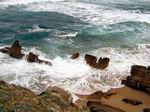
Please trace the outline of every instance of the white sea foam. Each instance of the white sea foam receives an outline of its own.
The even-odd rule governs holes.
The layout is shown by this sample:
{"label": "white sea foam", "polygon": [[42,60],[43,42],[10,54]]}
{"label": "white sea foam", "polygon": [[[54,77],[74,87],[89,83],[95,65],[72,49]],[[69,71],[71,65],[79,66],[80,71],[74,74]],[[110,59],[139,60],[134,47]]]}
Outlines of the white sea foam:
{"label": "white sea foam", "polygon": [[[126,49],[122,50],[110,48],[107,48],[99,49],[93,52],[88,52],[99,57],[101,56],[104,57],[109,57],[111,61],[109,67],[102,71],[102,70],[93,69],[86,64],[84,60],[84,54],[82,54],[80,58],[76,60],[71,60],[69,56],[65,58],[57,57],[52,60],[48,60],[51,61],[53,65],[52,66],[44,65],[45,64],[29,63],[25,61],[27,60],[19,60],[11,58],[8,56],[4,54],[0,53],[0,79],[3,80],[7,81],[11,83],[18,84],[29,88],[35,91],[35,92],[39,92],[43,90],[47,87],[51,85],[55,85],[63,87],[67,89],[73,93],[82,93],[80,94],[87,93],[91,93],[98,90],[106,91],[111,88],[114,87],[121,87],[121,80],[127,76],[130,75],[130,67],[135,64],[143,65],[148,66],[150,63],[150,45],[146,45],[142,44],[144,45],[139,45],[139,47],[132,50]],[[35,52],[40,55],[41,55],[40,59],[45,59],[41,52],[34,48],[35,49],[31,49],[31,51]]]}
{"label": "white sea foam", "polygon": [[42,31],[48,32],[52,30],[50,29],[44,29],[39,27],[37,23],[36,25],[33,25],[32,29],[28,29],[28,32],[32,33],[33,32],[44,32]]}
{"label": "white sea foam", "polygon": [[[0,2],[0,6],[5,6],[16,5],[21,4],[19,5],[24,5],[26,6],[25,10],[32,11],[52,11],[66,14],[80,19],[83,21],[96,25],[101,25],[110,24],[127,21],[137,21],[150,23],[150,14],[148,13],[137,13],[137,11],[125,10],[118,9],[112,6],[105,4],[107,5],[101,5],[86,3],[82,2],[85,0],[77,0],[78,1],[83,1],[81,2],[76,2],[76,0],[11,0],[10,1],[2,2]],[[129,3],[131,2],[129,0],[125,0],[121,2],[121,0],[116,0],[118,1],[112,0],[107,0],[106,2],[114,2]],[[137,0],[136,1],[131,1],[133,3],[139,3],[139,1]],[[103,0],[101,0],[103,3],[104,1]],[[144,1],[142,2],[147,2],[145,1]],[[97,1],[98,3],[98,0]],[[150,2],[149,3],[150,5]]]}

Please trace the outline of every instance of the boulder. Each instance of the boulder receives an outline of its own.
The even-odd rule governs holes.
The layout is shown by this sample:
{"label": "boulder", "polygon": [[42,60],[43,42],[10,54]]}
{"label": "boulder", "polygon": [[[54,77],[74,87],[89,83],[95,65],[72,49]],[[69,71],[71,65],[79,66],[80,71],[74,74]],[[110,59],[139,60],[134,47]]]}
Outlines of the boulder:
{"label": "boulder", "polygon": [[97,64],[96,63],[96,68],[100,69],[104,69],[108,66],[110,59],[108,58],[100,58]]}
{"label": "boulder", "polygon": [[102,104],[99,102],[88,101],[87,104],[87,105],[90,109],[91,112],[124,112],[124,111],[110,106],[108,105]]}
{"label": "boulder", "polygon": [[4,53],[8,53],[8,52],[10,48],[9,47],[5,47],[1,49],[0,48],[0,52]]}
{"label": "boulder", "polygon": [[142,110],[144,111],[142,112],[150,112],[150,108],[146,108]]}
{"label": "boulder", "polygon": [[97,59],[96,57],[88,54],[87,55],[86,53],[85,58],[86,63],[93,67],[96,63]]}
{"label": "boulder", "polygon": [[148,92],[146,93],[150,93],[150,71],[149,67],[147,67],[139,65],[133,65],[131,68],[131,76],[129,76],[124,80],[122,80],[122,84],[124,84],[129,87],[143,91]]}
{"label": "boulder", "polygon": [[134,99],[123,98],[125,99],[122,99],[122,101],[128,104],[131,104],[136,106],[142,104],[142,102]]}
{"label": "boulder", "polygon": [[38,55],[35,54],[31,52],[29,52],[29,54],[27,56],[27,61],[32,62],[37,62],[38,60]]}
{"label": "boulder", "polygon": [[9,57],[10,56],[14,58],[18,58],[20,59],[24,56],[23,55],[21,52],[21,46],[18,40],[16,40],[8,50]]}
{"label": "boulder", "polygon": [[39,56],[31,52],[29,52],[29,54],[27,56],[27,61],[30,62],[44,63],[45,64],[52,65],[51,62],[44,60],[39,59],[38,57]]}
{"label": "boulder", "polygon": [[94,68],[98,69],[102,69],[101,70],[106,68],[107,67],[108,67],[110,59],[108,58],[100,58],[97,63],[97,58],[96,57],[92,55],[86,54],[85,56],[85,60],[87,64]]}
{"label": "boulder", "polygon": [[148,71],[147,67],[138,65],[133,65],[131,68],[131,75],[133,76],[146,77],[146,76],[148,72]]}
{"label": "boulder", "polygon": [[77,59],[79,57],[79,53],[73,53],[71,57],[71,59]]}

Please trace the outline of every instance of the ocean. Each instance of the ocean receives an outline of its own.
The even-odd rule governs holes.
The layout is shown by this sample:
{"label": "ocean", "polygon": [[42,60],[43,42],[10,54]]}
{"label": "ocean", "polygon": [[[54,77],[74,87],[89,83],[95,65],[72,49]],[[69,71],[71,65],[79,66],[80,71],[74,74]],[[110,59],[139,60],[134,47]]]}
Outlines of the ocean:
{"label": "ocean", "polygon": [[[41,64],[27,62],[25,59],[20,60],[12,58],[5,54],[0,53],[0,79],[8,82],[26,87],[38,93],[44,90],[49,86],[59,86],[64,88],[72,93],[88,94],[99,90],[106,91],[111,88],[115,88],[122,87],[121,80],[130,74],[130,70],[131,66],[136,64],[140,65],[149,66],[150,64],[150,0],[0,0],[0,48],[11,45],[15,40],[19,40],[22,46],[22,50],[25,54],[31,51],[39,55],[40,59],[49,60],[52,64],[52,66]],[[94,55],[98,57],[106,57],[110,58],[110,65],[104,70],[100,70],[89,67],[84,60],[84,56],[86,53]],[[72,53],[79,52],[81,57],[75,60],[70,59]]]}

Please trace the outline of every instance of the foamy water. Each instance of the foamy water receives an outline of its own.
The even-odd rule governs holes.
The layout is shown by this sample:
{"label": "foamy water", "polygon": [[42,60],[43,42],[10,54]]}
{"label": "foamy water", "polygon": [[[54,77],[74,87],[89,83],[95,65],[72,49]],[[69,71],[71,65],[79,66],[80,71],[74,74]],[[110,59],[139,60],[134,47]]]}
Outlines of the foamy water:
{"label": "foamy water", "polygon": [[[93,4],[93,0],[25,0],[8,0],[6,1],[0,1],[0,8],[4,10],[16,8],[20,11],[33,13],[40,12],[40,14],[47,12],[59,12],[56,14],[63,14],[73,18],[78,19],[86,23],[86,25],[78,29],[74,29],[75,26],[81,26],[83,25],[75,22],[75,25],[71,26],[70,25],[62,26],[64,28],[55,28],[48,27],[44,28],[40,27],[40,23],[33,24],[31,28],[28,26],[23,33],[17,27],[15,31],[11,34],[11,32],[6,35],[7,39],[2,38],[2,42],[1,47],[5,46],[5,42],[18,38],[22,39],[22,43],[26,42],[32,46],[27,46],[23,47],[23,52],[27,53],[31,51],[39,55],[41,59],[48,60],[52,62],[52,66],[41,64],[33,63],[29,63],[24,59],[20,60],[11,58],[5,54],[0,53],[0,79],[8,82],[27,87],[34,91],[38,93],[44,90],[49,86],[54,86],[54,85],[62,87],[74,93],[88,94],[99,90],[106,91],[111,88],[121,87],[121,80],[130,74],[130,69],[132,65],[136,64],[140,65],[149,66],[150,64],[150,50],[149,37],[148,37],[150,29],[149,25],[150,23],[150,14],[147,10],[143,12],[140,10],[127,10],[115,7],[114,4],[119,3],[128,4],[130,5],[137,4],[140,2],[149,4],[149,0],[138,0],[134,1],[124,0],[123,1],[119,0],[96,0]],[[107,57],[111,59],[109,66],[104,70],[99,70],[92,68],[85,63],[84,58],[85,53],[89,53],[94,55],[98,57]],[[69,49],[70,46],[78,50],[84,51],[81,55],[77,60],[71,60],[69,54],[75,50]],[[49,43],[42,43],[42,37],[37,39],[33,35],[37,33],[39,35],[45,36],[48,32],[48,36],[44,38],[44,42],[51,42]],[[54,58],[50,58],[51,53],[49,48],[54,45]],[[10,20],[10,21],[2,26],[6,26],[6,29],[12,28],[13,22],[9,27],[8,23],[14,20]],[[55,56],[55,51],[57,51],[65,55],[64,57],[58,56],[60,55]],[[121,43],[126,47],[117,46],[110,44],[114,44]],[[108,42],[109,43],[108,47],[96,47],[101,45],[107,46]],[[47,21],[55,22],[53,18]],[[121,34],[125,37],[119,38],[121,37],[117,36]],[[75,39],[80,39],[77,44]],[[109,5],[103,5],[108,3],[112,3]],[[70,27],[70,32],[69,30],[65,27]],[[24,35],[28,37],[26,41]],[[114,38],[115,42],[109,38],[113,38]],[[41,51],[46,47],[46,51]],[[87,38],[83,37],[86,33]],[[60,20],[56,21],[58,25]],[[60,52],[66,49],[66,52]],[[40,46],[36,46],[36,41],[37,43]],[[44,16],[36,16],[40,18]],[[110,39],[109,42],[105,40]],[[133,36],[134,38],[128,39]],[[127,44],[131,42],[131,45]],[[50,36],[52,35],[54,31],[54,35]],[[102,5],[100,1],[103,3]],[[31,15],[29,15],[29,19]],[[28,35],[24,34],[28,33]],[[112,37],[109,35],[113,35]]]}
{"label": "foamy water", "polygon": [[[0,75],[1,79],[2,79],[11,83],[13,83],[21,85],[29,88],[35,91],[35,92],[39,92],[45,89],[46,87],[54,85],[62,87],[74,93],[79,93],[83,94],[91,93],[98,90],[106,91],[111,88],[114,87],[121,87],[121,80],[127,76],[130,75],[130,67],[135,64],[143,65],[148,66],[150,62],[149,51],[150,53],[150,45],[139,45],[139,47],[132,50],[125,50],[121,51],[117,49],[107,48],[100,49],[90,53],[99,57],[108,57],[111,59],[109,67],[104,70],[100,70],[94,69],[90,67],[85,63],[84,58],[84,54],[82,54],[80,58],[76,60],[71,60],[69,56],[65,58],[57,57],[54,59],[48,61],[51,61],[53,65],[51,66],[41,64],[33,63],[29,63],[25,61],[27,60],[19,60],[11,58],[8,56],[4,54],[0,54],[0,65],[1,63]],[[31,49],[31,51],[33,51],[42,56],[42,53],[41,53],[35,49]],[[43,57],[39,57],[41,58],[44,59],[44,55]]]}

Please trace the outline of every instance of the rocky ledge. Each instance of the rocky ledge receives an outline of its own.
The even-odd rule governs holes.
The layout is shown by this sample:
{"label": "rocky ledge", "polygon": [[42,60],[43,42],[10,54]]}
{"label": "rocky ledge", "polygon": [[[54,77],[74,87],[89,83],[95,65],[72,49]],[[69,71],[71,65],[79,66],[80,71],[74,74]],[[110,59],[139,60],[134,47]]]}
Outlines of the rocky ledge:
{"label": "rocky ledge", "polygon": [[[64,90],[60,88],[56,87],[48,87],[45,91],[38,95],[31,91],[26,88],[20,86],[12,85],[14,84],[9,84],[3,81],[0,81],[0,112],[77,112],[81,111],[73,102],[72,104],[72,99],[71,94]],[[88,110],[86,107],[83,112],[88,112]]]}

